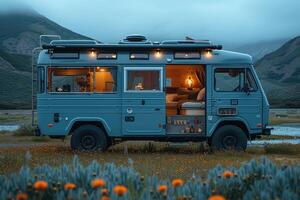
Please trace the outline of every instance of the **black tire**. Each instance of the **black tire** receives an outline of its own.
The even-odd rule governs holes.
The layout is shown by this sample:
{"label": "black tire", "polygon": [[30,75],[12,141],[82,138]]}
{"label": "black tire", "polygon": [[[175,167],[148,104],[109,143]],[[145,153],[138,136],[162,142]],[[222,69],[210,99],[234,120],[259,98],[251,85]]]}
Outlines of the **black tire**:
{"label": "black tire", "polygon": [[103,151],[107,149],[109,145],[108,146],[108,141],[106,135],[102,129],[94,125],[83,125],[79,127],[73,132],[73,133],[71,137],[71,146],[72,150],[85,151],[92,151],[101,150]]}
{"label": "black tire", "polygon": [[232,125],[224,125],[216,130],[211,139],[211,146],[213,150],[231,150],[229,149],[238,150],[245,150],[247,147],[247,137],[244,131],[240,128],[236,126]]}

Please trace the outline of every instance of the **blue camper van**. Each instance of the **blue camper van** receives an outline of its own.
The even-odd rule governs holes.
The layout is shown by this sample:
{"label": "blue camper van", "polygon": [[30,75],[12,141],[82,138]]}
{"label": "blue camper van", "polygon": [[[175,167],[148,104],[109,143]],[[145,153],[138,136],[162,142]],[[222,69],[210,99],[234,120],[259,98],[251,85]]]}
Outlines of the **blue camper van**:
{"label": "blue camper van", "polygon": [[37,77],[36,101],[37,125],[37,134],[50,136],[52,138],[60,138],[71,135],[71,147],[75,150],[85,150],[90,151],[99,149],[104,150],[116,143],[128,140],[146,140],[180,142],[195,141],[205,141],[212,147],[216,149],[246,149],[248,140],[253,140],[261,135],[269,135],[271,131],[268,127],[269,103],[254,68],[252,59],[249,55],[223,50],[221,45],[213,45],[210,41],[189,39],[183,40],[170,40],[159,42],[153,42],[141,35],[131,35],[117,43],[102,43],[91,40],[52,40],[49,44],[44,44],[39,48],[37,62],[33,67],[33,76]]}

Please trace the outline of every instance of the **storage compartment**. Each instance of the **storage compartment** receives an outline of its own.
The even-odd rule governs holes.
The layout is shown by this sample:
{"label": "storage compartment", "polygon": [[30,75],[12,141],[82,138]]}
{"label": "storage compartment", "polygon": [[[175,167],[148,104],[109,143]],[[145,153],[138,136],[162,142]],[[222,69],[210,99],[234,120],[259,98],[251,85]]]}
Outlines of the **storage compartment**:
{"label": "storage compartment", "polygon": [[168,116],[167,119],[167,133],[170,134],[197,134],[202,135],[200,134],[205,134],[205,116],[193,116],[179,115],[176,115],[172,116]]}

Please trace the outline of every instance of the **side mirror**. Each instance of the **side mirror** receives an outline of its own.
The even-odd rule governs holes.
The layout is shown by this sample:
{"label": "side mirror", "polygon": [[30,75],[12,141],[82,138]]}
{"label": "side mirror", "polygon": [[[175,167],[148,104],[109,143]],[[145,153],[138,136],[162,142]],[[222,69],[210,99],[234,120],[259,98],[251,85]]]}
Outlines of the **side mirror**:
{"label": "side mirror", "polygon": [[250,93],[250,88],[248,84],[249,83],[245,83],[244,88],[243,86],[243,90],[248,96]]}

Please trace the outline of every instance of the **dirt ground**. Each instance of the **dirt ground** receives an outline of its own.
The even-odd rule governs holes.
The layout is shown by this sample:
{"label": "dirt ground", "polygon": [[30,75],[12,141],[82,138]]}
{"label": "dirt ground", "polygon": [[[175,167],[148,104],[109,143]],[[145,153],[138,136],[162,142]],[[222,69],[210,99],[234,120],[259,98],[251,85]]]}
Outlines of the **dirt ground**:
{"label": "dirt ground", "polygon": [[112,147],[106,152],[85,153],[73,152],[69,146],[69,139],[63,141],[55,139],[51,140],[47,138],[35,139],[37,137],[25,136],[17,136],[2,134],[0,137],[0,174],[4,174],[17,172],[24,163],[26,151],[31,153],[32,157],[29,163],[32,167],[43,164],[48,164],[52,166],[57,166],[63,163],[71,163],[74,155],[78,155],[83,163],[88,165],[93,159],[101,163],[112,162],[118,165],[128,165],[132,159],[134,168],[144,175],[157,175],[161,178],[172,178],[179,177],[185,179],[189,178],[194,174],[205,177],[209,169],[219,165],[228,166],[239,166],[252,159],[257,159],[263,155],[280,165],[300,164],[300,145],[284,145],[267,147],[249,147],[246,152],[234,152],[234,151],[211,153],[204,144],[190,143],[178,144],[166,143],[132,142],[121,143]]}

